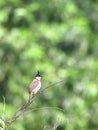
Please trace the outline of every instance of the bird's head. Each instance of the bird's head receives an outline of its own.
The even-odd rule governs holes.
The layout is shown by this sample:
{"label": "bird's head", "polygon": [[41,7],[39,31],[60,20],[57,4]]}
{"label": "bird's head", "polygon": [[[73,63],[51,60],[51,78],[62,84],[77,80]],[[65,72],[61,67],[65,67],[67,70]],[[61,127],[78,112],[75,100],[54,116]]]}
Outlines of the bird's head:
{"label": "bird's head", "polygon": [[39,79],[41,79],[41,75],[39,71],[38,71],[36,75],[35,74],[35,79],[41,80]]}

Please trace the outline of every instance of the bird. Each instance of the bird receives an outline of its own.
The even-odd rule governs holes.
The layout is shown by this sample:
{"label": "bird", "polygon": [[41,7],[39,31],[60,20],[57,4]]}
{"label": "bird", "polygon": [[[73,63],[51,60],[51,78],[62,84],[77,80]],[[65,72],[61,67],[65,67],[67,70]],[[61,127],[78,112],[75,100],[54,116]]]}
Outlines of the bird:
{"label": "bird", "polygon": [[41,75],[39,71],[38,71],[36,75],[35,76],[35,77],[31,83],[29,89],[28,93],[29,91],[29,98],[28,103],[31,103],[32,96],[38,92],[40,90],[41,86]]}

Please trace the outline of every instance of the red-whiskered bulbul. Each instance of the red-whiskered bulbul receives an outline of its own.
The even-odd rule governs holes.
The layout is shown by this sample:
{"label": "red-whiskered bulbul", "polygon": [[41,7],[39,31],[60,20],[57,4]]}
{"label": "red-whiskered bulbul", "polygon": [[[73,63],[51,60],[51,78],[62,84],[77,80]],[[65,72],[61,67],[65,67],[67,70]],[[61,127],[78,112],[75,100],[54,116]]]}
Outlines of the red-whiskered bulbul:
{"label": "red-whiskered bulbul", "polygon": [[32,96],[32,95],[37,93],[41,87],[41,76],[39,71],[38,70],[37,74],[36,74],[34,79],[30,85],[29,90],[29,104],[31,102]]}

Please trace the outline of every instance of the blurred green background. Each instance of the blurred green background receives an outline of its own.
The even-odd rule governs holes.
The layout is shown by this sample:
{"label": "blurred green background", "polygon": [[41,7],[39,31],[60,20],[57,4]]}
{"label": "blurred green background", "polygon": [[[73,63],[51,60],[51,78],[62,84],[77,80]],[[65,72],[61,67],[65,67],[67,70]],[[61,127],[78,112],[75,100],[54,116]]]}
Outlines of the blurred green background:
{"label": "blurred green background", "polygon": [[[10,130],[56,130],[56,126],[58,126],[57,130],[98,130],[98,0],[0,0],[0,115],[3,119],[7,120],[12,117],[16,110],[28,100],[28,90],[29,86],[38,69],[42,75],[42,86],[43,90],[45,87],[52,86],[44,90],[41,94],[37,94],[33,102],[24,115],[19,118],[7,129]],[[5,109],[4,104],[3,95],[5,98]]]}

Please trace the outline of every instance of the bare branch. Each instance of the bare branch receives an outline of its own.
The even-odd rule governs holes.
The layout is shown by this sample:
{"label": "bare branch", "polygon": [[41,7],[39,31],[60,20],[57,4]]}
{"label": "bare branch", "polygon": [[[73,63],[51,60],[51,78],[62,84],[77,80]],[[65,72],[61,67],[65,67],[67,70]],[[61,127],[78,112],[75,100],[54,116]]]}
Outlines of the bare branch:
{"label": "bare branch", "polygon": [[[8,127],[16,120],[22,115],[23,115],[23,114],[29,107],[33,101],[34,99],[37,95],[33,95],[31,102],[28,102],[20,107],[8,121],[5,121],[6,127],[7,128]],[[53,87],[59,84],[60,84],[66,80],[62,80],[60,81],[59,81],[55,83],[53,83],[48,86],[40,91],[41,92],[37,94],[39,94],[43,92],[49,88],[53,86]],[[64,112],[64,110],[60,108],[56,107],[45,107],[48,108],[53,108],[58,109]],[[32,110],[31,111],[37,110],[42,108],[36,108]]]}

